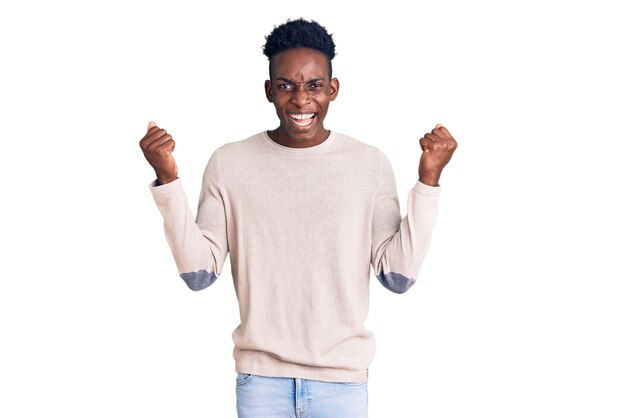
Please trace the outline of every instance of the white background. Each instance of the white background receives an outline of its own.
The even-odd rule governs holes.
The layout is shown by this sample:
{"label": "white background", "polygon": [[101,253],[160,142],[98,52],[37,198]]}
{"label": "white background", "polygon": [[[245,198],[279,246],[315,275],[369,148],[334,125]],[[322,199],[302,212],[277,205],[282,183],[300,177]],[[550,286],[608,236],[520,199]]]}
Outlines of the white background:
{"label": "white background", "polygon": [[341,83],[340,95],[331,107],[326,126],[383,149],[394,166],[402,212],[406,213],[406,196],[417,178],[418,138],[441,121],[457,139],[460,146],[442,178],[439,216],[430,250],[416,285],[402,296],[387,291],[371,275],[371,311],[366,326],[376,334],[377,351],[369,372],[370,417],[626,417],[626,303],[623,141],[625,109],[624,16],[612,2],[416,2],[411,6],[388,0],[370,6],[362,2],[219,2],[78,2],[3,2],[0,11],[1,228],[0,315],[0,417],[235,417],[235,378],[231,333],[240,322],[228,260],[217,283],[201,292],[191,292],[179,278],[162,230],[162,221],[147,187],[155,175],[137,146],[151,119],[172,133],[177,143],[175,154],[190,202],[195,209],[205,162],[216,147],[278,125],[274,110],[262,93],[268,63],[261,50],[265,35],[288,18],[316,19],[332,33],[338,48],[333,70]]}

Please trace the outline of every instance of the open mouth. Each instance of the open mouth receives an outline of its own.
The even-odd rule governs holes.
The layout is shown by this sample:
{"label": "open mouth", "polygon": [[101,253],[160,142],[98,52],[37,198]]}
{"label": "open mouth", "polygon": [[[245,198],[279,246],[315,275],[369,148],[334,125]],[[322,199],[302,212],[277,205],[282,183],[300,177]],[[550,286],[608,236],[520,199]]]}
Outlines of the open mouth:
{"label": "open mouth", "polygon": [[305,113],[303,114],[289,114],[289,116],[294,124],[300,127],[307,127],[311,125],[316,115],[315,113]]}

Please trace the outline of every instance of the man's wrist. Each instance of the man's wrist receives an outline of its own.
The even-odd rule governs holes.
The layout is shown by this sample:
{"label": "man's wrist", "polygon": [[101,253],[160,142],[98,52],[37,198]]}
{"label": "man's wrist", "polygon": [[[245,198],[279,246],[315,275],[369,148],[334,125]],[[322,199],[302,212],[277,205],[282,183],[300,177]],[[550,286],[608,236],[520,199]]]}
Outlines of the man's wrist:
{"label": "man's wrist", "polygon": [[437,187],[439,186],[438,179],[439,181],[439,177],[421,177],[420,175],[419,180],[420,182],[426,185],[433,187]]}
{"label": "man's wrist", "polygon": [[157,186],[158,186],[170,183],[178,179],[178,177],[172,178],[162,177],[164,178],[157,177]]}

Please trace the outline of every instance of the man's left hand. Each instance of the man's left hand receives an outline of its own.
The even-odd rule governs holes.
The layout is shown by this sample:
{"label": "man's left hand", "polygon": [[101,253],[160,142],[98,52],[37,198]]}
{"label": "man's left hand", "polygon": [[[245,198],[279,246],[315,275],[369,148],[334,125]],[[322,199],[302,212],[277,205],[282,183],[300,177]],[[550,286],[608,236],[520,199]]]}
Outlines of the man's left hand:
{"label": "man's left hand", "polygon": [[442,124],[438,124],[430,133],[426,133],[419,141],[423,152],[421,156],[418,170],[419,174],[419,181],[430,186],[438,186],[441,173],[446,164],[450,161],[452,155],[457,147],[457,143],[448,130]]}

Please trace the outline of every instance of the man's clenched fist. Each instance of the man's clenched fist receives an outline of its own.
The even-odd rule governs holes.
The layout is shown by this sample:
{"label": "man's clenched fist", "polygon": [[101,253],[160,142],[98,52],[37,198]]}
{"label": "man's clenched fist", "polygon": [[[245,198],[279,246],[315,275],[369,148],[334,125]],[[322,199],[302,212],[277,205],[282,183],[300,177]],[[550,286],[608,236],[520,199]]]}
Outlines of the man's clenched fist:
{"label": "man's clenched fist", "polygon": [[165,184],[173,181],[177,179],[178,172],[176,163],[172,153],[175,147],[175,143],[171,135],[167,133],[164,129],[158,128],[155,123],[151,121],[148,126],[148,130],[146,134],[141,140],[139,144],[147,160],[154,169],[157,177],[157,181],[159,185]]}
{"label": "man's clenched fist", "polygon": [[420,146],[423,151],[420,159],[419,168],[419,181],[430,186],[438,186],[439,178],[444,167],[450,160],[457,146],[457,143],[448,130],[440,124],[437,124],[435,128],[429,133],[427,133],[419,140]]}

